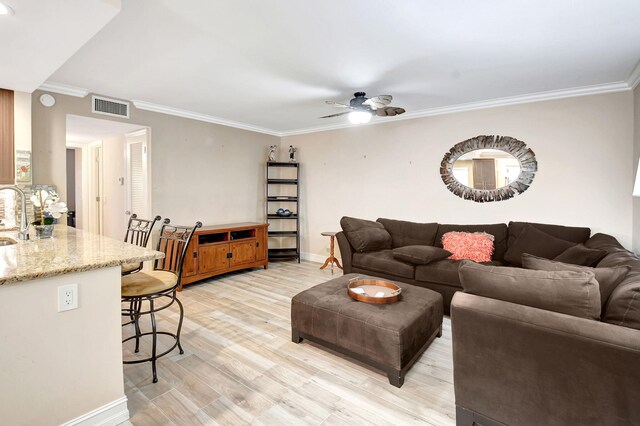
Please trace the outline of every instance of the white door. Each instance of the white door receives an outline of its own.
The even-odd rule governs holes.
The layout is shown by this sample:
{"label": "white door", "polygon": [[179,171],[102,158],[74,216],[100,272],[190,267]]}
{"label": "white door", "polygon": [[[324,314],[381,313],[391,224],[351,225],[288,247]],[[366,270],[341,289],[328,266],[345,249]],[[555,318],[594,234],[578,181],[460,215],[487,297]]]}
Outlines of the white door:
{"label": "white door", "polygon": [[147,129],[143,129],[126,135],[126,187],[125,220],[127,224],[130,216],[135,213],[139,218],[151,219],[150,204],[150,195],[148,157],[149,133]]}
{"label": "white door", "polygon": [[89,145],[89,149],[90,161],[89,165],[90,177],[89,200],[89,222],[88,231],[102,235],[103,231],[103,174],[102,151],[102,140]]}

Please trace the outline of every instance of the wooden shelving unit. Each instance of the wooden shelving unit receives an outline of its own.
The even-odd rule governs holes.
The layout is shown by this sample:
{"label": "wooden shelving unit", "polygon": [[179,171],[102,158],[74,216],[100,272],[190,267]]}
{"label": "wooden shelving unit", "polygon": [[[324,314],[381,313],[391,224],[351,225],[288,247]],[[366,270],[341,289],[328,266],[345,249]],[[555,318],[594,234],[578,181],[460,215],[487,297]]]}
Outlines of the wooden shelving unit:
{"label": "wooden shelving unit", "polygon": [[[296,244],[292,247],[280,247],[268,249],[268,256],[269,260],[294,258],[300,263],[300,236],[299,213],[299,186],[300,164],[296,162],[267,162],[266,173],[266,217],[269,224],[268,238],[282,238],[284,242],[294,240]],[[282,206],[284,205],[288,206],[283,208],[287,208],[294,213],[290,216],[280,216],[276,214],[277,206]],[[274,177],[272,172],[278,171],[290,174],[287,170],[295,169],[295,177],[288,176],[284,178],[280,176]],[[280,192],[285,188],[289,188],[295,185],[295,195],[291,195],[290,192],[285,195],[280,195],[276,192]],[[290,228],[291,221],[295,221],[295,229],[280,229],[283,223]]]}

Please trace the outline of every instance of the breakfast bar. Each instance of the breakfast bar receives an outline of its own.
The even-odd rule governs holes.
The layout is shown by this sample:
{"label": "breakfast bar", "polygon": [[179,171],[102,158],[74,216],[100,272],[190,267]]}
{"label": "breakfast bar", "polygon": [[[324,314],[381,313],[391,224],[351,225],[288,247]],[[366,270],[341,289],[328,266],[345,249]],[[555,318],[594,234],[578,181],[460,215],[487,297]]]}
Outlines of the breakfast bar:
{"label": "breakfast bar", "polygon": [[161,258],[163,253],[56,224],[52,238],[44,239],[19,240],[17,232],[0,232],[0,320],[0,366],[12,366],[0,369],[0,411],[6,424],[59,424],[74,423],[91,418],[111,419],[115,424],[128,420],[127,400],[124,393],[121,340],[120,267],[123,263],[139,262]]}

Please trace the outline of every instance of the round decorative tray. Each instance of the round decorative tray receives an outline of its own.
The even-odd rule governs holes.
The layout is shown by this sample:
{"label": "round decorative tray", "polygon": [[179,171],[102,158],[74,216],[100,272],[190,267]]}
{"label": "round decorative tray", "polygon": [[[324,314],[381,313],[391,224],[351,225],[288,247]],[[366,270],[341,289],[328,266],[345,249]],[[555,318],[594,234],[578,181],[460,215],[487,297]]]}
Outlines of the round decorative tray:
{"label": "round decorative tray", "polygon": [[350,279],[348,287],[348,293],[350,297],[357,301],[373,304],[387,304],[396,302],[401,292],[401,288],[392,282],[375,279],[364,279],[357,277]]}

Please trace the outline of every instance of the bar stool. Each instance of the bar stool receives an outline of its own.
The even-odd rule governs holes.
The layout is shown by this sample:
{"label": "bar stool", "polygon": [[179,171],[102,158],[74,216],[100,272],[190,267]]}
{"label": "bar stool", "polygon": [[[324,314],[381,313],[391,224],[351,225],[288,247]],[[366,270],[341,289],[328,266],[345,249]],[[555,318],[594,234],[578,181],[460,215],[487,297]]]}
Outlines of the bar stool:
{"label": "bar stool", "polygon": [[[180,334],[184,316],[184,310],[182,304],[177,297],[177,289],[180,284],[183,263],[186,251],[196,229],[202,226],[202,222],[197,222],[193,227],[170,225],[169,219],[165,219],[163,226],[161,227],[157,250],[165,253],[165,258],[155,260],[153,271],[123,275],[121,280],[122,302],[130,305],[122,310],[122,315],[133,319],[123,325],[134,324],[135,334],[123,339],[123,343],[135,339],[135,353],[139,352],[140,337],[152,335],[152,352],[150,357],[142,359],[123,360],[123,364],[133,364],[147,362],[152,362],[153,382],[157,382],[156,360],[174,350],[177,346],[181,354],[184,353],[180,341]],[[170,307],[175,302],[179,306],[180,315],[176,334],[166,331],[157,331],[155,314]],[[157,335],[165,335],[173,337],[175,341],[172,347],[157,355]],[[142,333],[140,327],[140,318],[144,315],[150,315],[151,331]],[[148,309],[143,310],[143,302],[148,302]]]}
{"label": "bar stool", "polygon": [[[160,220],[161,216],[156,216],[153,220],[141,219],[137,217],[137,214],[132,214],[130,217],[124,239],[124,242],[144,247],[146,247],[153,228],[156,222]],[[140,271],[143,266],[143,262],[138,263],[129,263],[121,265],[121,274],[125,275]]]}

